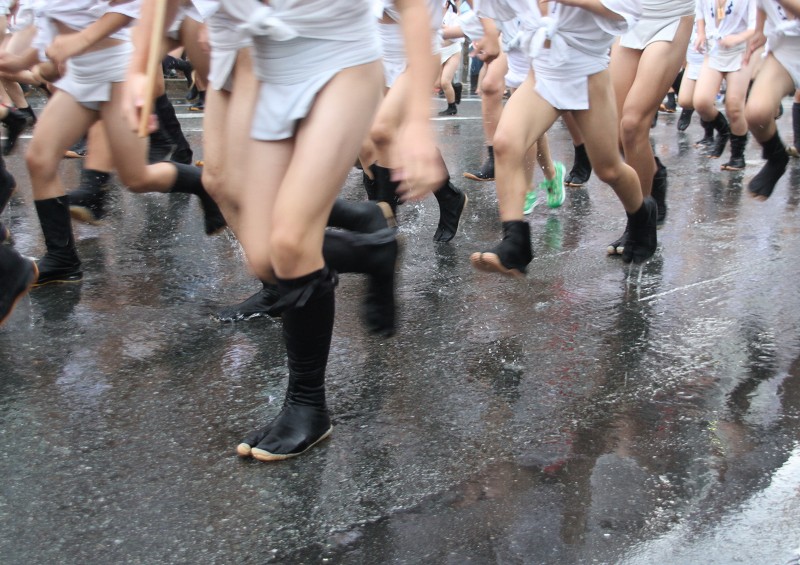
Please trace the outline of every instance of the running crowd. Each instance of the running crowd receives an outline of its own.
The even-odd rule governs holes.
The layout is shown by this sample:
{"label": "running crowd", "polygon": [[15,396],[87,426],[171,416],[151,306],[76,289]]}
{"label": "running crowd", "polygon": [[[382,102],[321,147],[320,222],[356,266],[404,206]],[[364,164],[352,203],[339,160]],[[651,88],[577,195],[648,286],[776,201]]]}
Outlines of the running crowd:
{"label": "running crowd", "polygon": [[[47,253],[34,261],[14,249],[10,231],[0,223],[0,324],[32,286],[81,282],[83,273],[71,221],[98,222],[104,217],[111,174],[132,192],[181,192],[197,196],[208,236],[229,229],[236,236],[261,287],[254,295],[217,313],[223,322],[263,315],[281,317],[290,377],[282,410],[272,421],[245,436],[237,448],[238,455],[270,462],[299,455],[330,435],[332,428],[325,397],[325,374],[334,321],[335,291],[339,274],[356,272],[368,275],[363,311],[368,330],[386,337],[395,332],[396,210],[401,203],[434,194],[441,214],[432,239],[445,244],[454,238],[468,197],[451,182],[430,124],[431,87],[439,88],[448,106],[440,114],[457,115],[463,85],[455,80],[466,41],[483,66],[474,79],[480,95],[487,156],[481,166],[464,174],[469,180],[496,182],[502,236],[495,247],[470,256],[476,270],[523,278],[534,254],[527,219],[541,190],[552,208],[563,204],[566,186],[581,186],[592,172],[615,191],[628,222],[625,230],[606,250],[626,262],[643,263],[657,251],[657,228],[667,216],[667,169],[653,154],[649,136],[659,111],[683,110],[677,128],[686,129],[697,111],[705,134],[697,145],[711,158],[721,158],[730,144],[730,157],[721,169],[743,170],[749,133],[762,148],[764,163],[747,188],[756,199],[768,199],[800,143],[800,0],[562,0],[540,4],[531,0],[80,0],[0,0],[1,120],[6,129],[2,155],[13,155],[21,132],[35,123],[25,159]],[[203,111],[204,162],[196,162],[163,85],[164,73],[186,75],[195,111]],[[571,171],[551,156],[546,131],[561,117],[576,147]],[[58,175],[58,166],[65,154],[85,155],[79,186],[68,193]],[[366,199],[354,202],[337,196],[354,164],[362,170]],[[785,145],[775,124],[785,97],[792,96],[793,145]],[[17,186],[0,157],[0,213]],[[49,99],[38,117],[29,107],[22,88],[41,88]],[[536,162],[545,179],[532,188]],[[719,91],[724,91],[724,112],[717,109]]]}

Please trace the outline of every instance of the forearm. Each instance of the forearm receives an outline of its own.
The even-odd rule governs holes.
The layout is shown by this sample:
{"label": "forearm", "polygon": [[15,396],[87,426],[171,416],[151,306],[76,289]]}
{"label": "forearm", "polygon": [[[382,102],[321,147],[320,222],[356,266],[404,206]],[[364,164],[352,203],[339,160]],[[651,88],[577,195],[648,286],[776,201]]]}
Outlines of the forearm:
{"label": "forearm", "polygon": [[755,33],[755,29],[749,29],[742,32],[736,34],[732,34],[726,38],[730,46],[735,46],[743,43],[748,41]]}
{"label": "forearm", "polygon": [[78,33],[85,45],[82,52],[87,51],[102,40],[112,35],[127,26],[133,21],[131,17],[118,13],[111,12],[103,15],[100,18]]}
{"label": "forearm", "polygon": [[397,3],[401,13],[401,23],[408,63],[407,71],[413,86],[409,93],[406,103],[407,120],[423,120],[427,123],[430,116],[430,89],[436,73],[436,62],[432,53],[432,33],[430,29],[430,16],[424,2],[420,0],[404,0]]}

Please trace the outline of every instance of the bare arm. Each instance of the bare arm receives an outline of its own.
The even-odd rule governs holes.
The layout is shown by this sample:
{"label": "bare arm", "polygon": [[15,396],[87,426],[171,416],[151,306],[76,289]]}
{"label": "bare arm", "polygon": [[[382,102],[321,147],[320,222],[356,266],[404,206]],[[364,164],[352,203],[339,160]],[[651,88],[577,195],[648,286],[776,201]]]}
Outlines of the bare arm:
{"label": "bare arm", "polygon": [[132,18],[118,13],[111,12],[105,14],[80,32],[58,35],[45,50],[46,55],[58,66],[62,65],[70,58],[88,51],[99,42],[125,27],[131,23]]}
{"label": "bare arm", "polygon": [[425,0],[398,0],[396,4],[399,11],[408,64],[407,69],[410,85],[407,95],[404,120],[401,127],[399,148],[401,167],[399,172],[401,184],[400,188],[406,199],[419,199],[441,186],[447,173],[443,170],[430,123],[430,100],[431,90],[438,68],[438,58],[432,54],[432,36],[430,16]]}
{"label": "bare arm", "polygon": [[757,12],[756,27],[752,36],[748,42],[747,49],[743,61],[745,65],[749,64],[750,59],[754,52],[766,44],[766,38],[763,32],[766,16],[763,10],[759,9]]}
{"label": "bare arm", "polygon": [[[154,31],[156,0],[143,0],[139,21],[132,33],[134,52],[128,69],[125,90],[125,112],[130,126],[133,130],[138,130],[147,84],[147,65],[152,35]],[[167,0],[167,10],[164,28],[154,32],[164,35],[178,10],[180,0]],[[154,118],[151,123],[151,130],[158,128]]]}
{"label": "bare arm", "polygon": [[481,39],[474,42],[475,48],[478,54],[479,59],[486,62],[492,61],[498,57],[500,53],[499,31],[494,21],[489,18],[481,18],[481,22],[484,30],[484,35]]}

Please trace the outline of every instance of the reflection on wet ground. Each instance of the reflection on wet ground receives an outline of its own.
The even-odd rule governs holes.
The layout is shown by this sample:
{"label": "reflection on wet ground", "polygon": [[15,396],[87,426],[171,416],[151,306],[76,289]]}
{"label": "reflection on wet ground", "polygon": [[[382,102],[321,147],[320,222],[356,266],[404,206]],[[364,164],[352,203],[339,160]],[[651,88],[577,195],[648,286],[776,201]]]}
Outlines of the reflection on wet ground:
{"label": "reflection on wet ground", "polygon": [[[787,563],[800,548],[800,320],[798,203],[800,163],[794,161],[769,202],[758,203],[746,196],[746,183],[760,166],[755,145],[743,175],[718,171],[719,162],[699,157],[690,145],[700,126],[679,134],[673,116],[662,116],[653,136],[656,152],[670,169],[669,214],[657,256],[641,269],[605,256],[605,246],[625,227],[623,214],[610,189],[593,179],[555,211],[540,206],[530,217],[536,257],[524,282],[503,280],[471,270],[468,254],[494,244],[499,232],[493,183],[468,182],[460,173],[480,164],[482,137],[478,102],[465,99],[457,121],[436,121],[446,161],[457,184],[469,192],[470,203],[458,237],[448,246],[431,242],[438,214],[434,198],[401,207],[400,220],[406,248],[399,276],[400,332],[386,341],[365,334],[358,314],[363,280],[342,276],[329,372],[329,400],[337,427],[330,441],[302,458],[271,466],[237,459],[233,449],[242,435],[278,411],[287,377],[278,321],[265,319],[220,326],[208,314],[257,290],[232,237],[205,238],[197,203],[181,195],[135,195],[116,190],[113,211],[103,227],[75,226],[87,278],[78,286],[37,288],[0,330],[0,554],[3,562],[262,563]],[[37,256],[43,248],[20,156],[8,161],[21,186],[2,220],[12,228],[20,251]],[[567,132],[559,123],[550,135],[553,154],[568,162],[572,152]],[[359,171],[352,171],[344,195],[361,199]],[[78,163],[64,162],[65,176],[74,184]],[[198,129],[198,119],[183,119],[187,129]],[[190,138],[199,151],[199,132]]]}

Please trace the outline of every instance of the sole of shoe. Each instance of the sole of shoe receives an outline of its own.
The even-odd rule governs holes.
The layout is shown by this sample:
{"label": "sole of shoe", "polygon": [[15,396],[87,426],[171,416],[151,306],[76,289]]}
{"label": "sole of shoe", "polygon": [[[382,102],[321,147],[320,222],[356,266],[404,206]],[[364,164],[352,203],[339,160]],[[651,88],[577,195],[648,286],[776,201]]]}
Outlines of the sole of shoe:
{"label": "sole of shoe", "polygon": [[478,252],[472,254],[470,258],[472,265],[478,270],[491,273],[498,273],[512,278],[521,279],[525,277],[524,273],[517,269],[509,269],[504,266],[497,255],[493,253]]}
{"label": "sole of shoe", "polygon": [[382,213],[387,223],[387,227],[392,228],[397,228],[398,226],[395,215],[390,206],[387,202],[379,201],[377,204],[381,210]]}
{"label": "sole of shoe", "polygon": [[101,219],[96,217],[91,211],[84,207],[76,206],[70,206],[69,209],[71,217],[80,222],[92,225],[102,225]]}
{"label": "sole of shoe", "polygon": [[472,173],[468,172],[464,172],[466,173],[463,173],[463,177],[471,180],[483,182],[484,181],[494,181],[496,177],[486,178],[481,178]]}
{"label": "sole of shoe", "polygon": [[254,447],[250,449],[250,455],[255,459],[266,462],[286,460],[303,454],[330,436],[333,430],[333,426],[331,426],[320,438],[310,445],[304,450],[300,452],[292,454],[276,454]]}
{"label": "sole of shoe", "polygon": [[83,277],[82,272],[80,275],[76,275],[64,277],[60,277],[44,281],[39,281],[38,278],[32,286],[36,288],[53,284],[74,284],[82,282]]}

